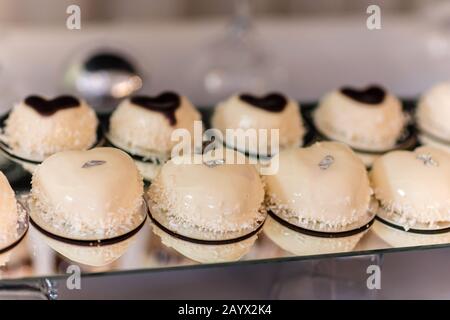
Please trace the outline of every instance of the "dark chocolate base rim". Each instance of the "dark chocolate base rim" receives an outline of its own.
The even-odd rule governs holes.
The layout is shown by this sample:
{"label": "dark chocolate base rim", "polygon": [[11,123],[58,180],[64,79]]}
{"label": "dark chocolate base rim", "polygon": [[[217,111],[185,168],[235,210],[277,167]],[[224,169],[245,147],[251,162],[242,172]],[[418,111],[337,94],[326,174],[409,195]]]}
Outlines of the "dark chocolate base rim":
{"label": "dark chocolate base rim", "polygon": [[450,141],[446,140],[435,135],[419,127],[419,134],[420,134],[429,138],[437,142],[445,145],[449,147],[450,147]]}
{"label": "dark chocolate base rim", "polygon": [[[0,140],[0,149],[6,156],[18,161],[23,162],[34,165],[38,165],[42,163],[44,161],[42,160],[33,160],[24,158],[13,153],[12,149],[10,148],[8,144],[3,141]],[[104,139],[102,130],[100,125],[97,126],[96,135],[96,140],[87,150],[100,146],[103,143]],[[2,131],[3,133],[4,127],[4,121],[8,118],[10,113],[9,112],[1,117],[0,118],[0,131]]]}
{"label": "dark chocolate base rim", "polygon": [[86,247],[100,247],[107,246],[119,243],[130,238],[138,232],[143,227],[147,219],[146,215],[143,220],[137,227],[130,231],[122,235],[107,239],[90,240],[86,240],[74,239],[61,236],[55,234],[46,230],[42,227],[37,224],[30,216],[29,220],[31,224],[41,233],[50,238],[57,241],[72,245]]}
{"label": "dark chocolate base rim", "polygon": [[29,224],[27,224],[26,229],[15,241],[5,247],[1,248],[0,249],[0,254],[3,254],[11,250],[19,244],[25,237],[28,232],[29,228]]}
{"label": "dark chocolate base rim", "polygon": [[148,214],[151,221],[160,229],[164,232],[175,238],[188,242],[195,244],[204,245],[228,245],[237,243],[246,240],[259,233],[263,226],[265,222],[264,220],[256,229],[249,233],[245,235],[235,238],[231,239],[217,240],[211,240],[197,239],[185,236],[177,233],[167,228],[157,221],[151,214],[150,210],[148,210]]}
{"label": "dark chocolate base rim", "polygon": [[[371,155],[382,155],[388,152],[399,150],[407,150],[417,145],[417,138],[413,128],[408,126],[408,134],[406,138],[401,141],[396,143],[394,147],[390,149],[380,150],[367,150],[359,148],[354,147],[348,144],[351,149],[356,152],[359,153]],[[339,140],[333,139],[329,137],[323,133],[316,127],[316,132],[319,138],[328,141],[336,141],[346,143]]]}
{"label": "dark chocolate base rim", "polygon": [[390,227],[400,231],[412,233],[417,234],[427,235],[440,234],[450,232],[450,227],[445,228],[441,229],[433,229],[429,230],[425,229],[411,229],[406,230],[401,226],[391,222],[382,218],[377,215],[376,220]]}
{"label": "dark chocolate base rim", "polygon": [[292,224],[280,217],[270,210],[269,209],[268,215],[277,222],[283,226],[288,228],[296,232],[310,236],[314,237],[334,239],[332,238],[340,238],[352,236],[358,234],[367,230],[371,227],[375,220],[375,216],[368,222],[362,226],[358,228],[346,231],[335,232],[331,232],[317,231],[304,228]]}

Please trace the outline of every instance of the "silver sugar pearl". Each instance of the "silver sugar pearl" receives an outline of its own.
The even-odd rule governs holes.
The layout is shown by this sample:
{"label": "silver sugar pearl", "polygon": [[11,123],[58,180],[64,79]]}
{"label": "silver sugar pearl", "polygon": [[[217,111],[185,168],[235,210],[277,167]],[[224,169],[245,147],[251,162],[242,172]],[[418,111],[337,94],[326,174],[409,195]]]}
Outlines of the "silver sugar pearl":
{"label": "silver sugar pearl", "polygon": [[320,161],[318,165],[321,170],[325,170],[329,168],[334,162],[334,157],[331,155],[327,155]]}
{"label": "silver sugar pearl", "polygon": [[82,167],[83,168],[90,168],[96,166],[102,165],[106,163],[106,161],[100,160],[92,160],[85,162]]}
{"label": "silver sugar pearl", "polygon": [[415,158],[421,161],[422,161],[425,166],[437,166],[440,164],[430,155],[432,154],[419,154],[419,155]]}
{"label": "silver sugar pearl", "polygon": [[203,161],[204,164],[209,167],[214,167],[216,166],[225,164],[225,160],[223,159],[213,159],[209,160]]}

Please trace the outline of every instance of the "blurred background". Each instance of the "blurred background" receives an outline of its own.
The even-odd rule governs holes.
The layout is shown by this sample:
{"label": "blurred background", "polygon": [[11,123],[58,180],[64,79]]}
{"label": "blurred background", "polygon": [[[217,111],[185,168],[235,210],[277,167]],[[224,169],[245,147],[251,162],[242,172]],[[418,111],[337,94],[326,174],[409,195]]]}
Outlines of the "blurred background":
{"label": "blurred background", "polygon": [[[371,83],[379,83],[402,97],[413,98],[435,83],[450,78],[450,2],[443,0],[242,0],[229,1],[223,0],[135,0],[131,1],[115,0],[0,0],[0,102],[2,110],[8,109],[12,102],[32,92],[51,95],[74,90],[73,77],[71,83],[67,83],[68,71],[75,65],[80,65],[91,55],[103,50],[119,53],[134,64],[143,80],[142,92],[153,93],[168,89],[177,90],[191,98],[196,105],[209,106],[237,91],[261,92],[279,90],[301,101],[318,100],[325,92],[344,85],[364,86]],[[68,30],[66,26],[67,6],[77,4],[81,10],[81,30]],[[381,10],[381,30],[369,30],[366,25],[369,15],[366,11],[370,4],[377,4]]]}
{"label": "blurred background", "polygon": [[[135,0],[131,1],[115,0],[25,0],[0,0],[0,18],[4,21],[11,24],[56,24],[64,18],[61,14],[69,4],[77,4],[84,8],[84,18],[86,22],[134,22],[139,21],[146,22],[150,19],[159,19],[184,20],[201,19],[228,15],[233,8],[233,1],[215,0]],[[381,1],[361,0],[251,0],[256,16],[275,16],[285,18],[294,18],[300,16],[340,16],[354,14],[358,14],[371,4],[378,4],[391,13],[409,13],[419,8],[425,3],[434,1],[420,0],[387,0]]]}

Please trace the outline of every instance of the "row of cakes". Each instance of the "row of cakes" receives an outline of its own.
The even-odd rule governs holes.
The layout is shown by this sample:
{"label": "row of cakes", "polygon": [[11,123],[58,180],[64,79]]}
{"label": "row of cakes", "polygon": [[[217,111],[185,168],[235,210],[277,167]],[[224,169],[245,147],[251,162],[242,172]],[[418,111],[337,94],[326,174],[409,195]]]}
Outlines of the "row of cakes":
{"label": "row of cakes", "polygon": [[377,159],[369,176],[361,159],[346,145],[336,142],[318,142],[307,148],[289,148],[282,151],[271,160],[280,162],[278,172],[260,179],[252,166],[229,164],[180,165],[173,159],[165,164],[147,192],[147,199],[154,232],[161,237],[163,243],[175,249],[191,259],[202,262],[211,262],[235,260],[247,253],[261,230],[275,243],[284,250],[296,255],[305,255],[351,251],[367,231],[373,226],[376,233],[389,244],[398,247],[450,242],[450,154],[434,147],[421,147],[413,151],[393,151]]}
{"label": "row of cakes", "polygon": [[[413,151],[392,151],[378,158],[369,174],[360,158],[347,146],[338,142],[318,142],[307,148],[286,148],[270,161],[280,161],[277,174],[261,177],[254,165],[247,163],[237,164],[226,161],[204,161],[215,152],[223,157],[235,157],[236,151],[215,149],[202,153],[184,154],[166,162],[146,192],[138,169],[131,157],[117,148],[102,147],[84,151],[63,151],[48,157],[33,173],[31,192],[27,204],[32,223],[45,233],[59,239],[94,242],[125,238],[143,226],[149,216],[153,232],[161,238],[163,244],[176,250],[192,260],[205,263],[237,260],[249,252],[260,232],[264,232],[273,242],[286,251],[296,255],[307,255],[351,251],[370,228],[386,242],[397,247],[446,243],[450,243],[450,153],[426,145]],[[3,196],[6,200],[0,227],[2,234],[11,234],[18,218],[13,193],[5,178],[1,184]]]}
{"label": "row of cakes", "polygon": [[[98,123],[95,114],[84,102],[72,97],[64,96],[49,101],[39,97],[31,96],[15,107],[7,120],[3,139],[13,146],[22,146],[14,149],[24,159],[34,158],[39,163],[39,157],[43,158],[62,149],[85,149],[96,144],[95,132]],[[279,94],[271,94],[263,98],[246,95],[236,96],[219,105],[213,119],[213,124],[218,123],[220,118],[231,119],[226,113],[222,116],[220,110],[224,111],[231,110],[233,106],[244,111],[256,113],[252,120],[273,117],[278,119],[277,125],[271,125],[288,129],[281,140],[283,148],[298,145],[298,137],[303,135],[304,131],[300,117],[296,118],[294,110],[299,110],[295,103]],[[136,128],[137,122],[146,116],[152,115],[154,120],[153,126],[144,121],[144,125],[141,130],[135,130],[134,135],[146,136],[142,131],[163,124],[165,119],[169,123],[167,132],[171,132],[176,124],[187,118],[176,119],[180,109],[191,110],[187,113],[196,119],[201,118],[186,98],[173,93],[164,93],[157,97],[135,97],[124,102],[115,112],[119,120],[130,115],[129,121],[124,121],[122,128],[128,126],[135,121],[131,128]],[[425,96],[422,101],[432,100],[442,101],[443,91],[443,86],[437,86],[432,92]],[[380,88],[368,88],[363,95],[373,96],[379,94]],[[121,145],[121,138],[128,133],[116,134],[116,144]],[[168,159],[156,158],[155,165],[159,167]],[[355,92],[348,94],[349,88],[340,90],[340,93],[356,96]],[[123,149],[132,150],[132,142],[125,145]],[[15,128],[23,129],[14,138]],[[429,101],[428,104],[424,102],[420,105],[438,105]],[[109,138],[114,136],[112,128],[108,133]],[[251,118],[246,116],[247,123],[243,127],[252,127],[247,124]],[[184,126],[188,128],[193,120],[189,120]],[[260,122],[256,122],[256,126],[263,127]],[[113,124],[112,116],[110,124],[111,129]],[[446,112],[440,112],[441,117]],[[14,117],[14,112],[20,116]],[[411,224],[407,222],[406,229]],[[135,154],[134,148],[130,153]],[[118,111],[122,109],[122,116]],[[137,165],[141,161],[135,161]],[[440,94],[441,100],[437,99]],[[165,138],[169,139],[166,133]]]}
{"label": "row of cakes", "polygon": [[[9,157],[23,165],[32,172],[35,166],[50,155],[63,150],[86,150],[101,144],[104,137],[108,144],[123,150],[132,156],[145,179],[151,181],[156,175],[162,164],[167,161],[176,142],[170,138],[175,129],[186,129],[194,136],[194,123],[201,120],[201,115],[187,98],[172,92],[164,92],[157,96],[136,96],[123,101],[112,114],[104,130],[99,130],[99,122],[95,113],[84,101],[71,96],[62,96],[49,100],[31,95],[16,105],[4,120],[0,140],[2,149]],[[380,87],[372,86],[362,90],[345,87],[325,95],[314,112],[313,123],[319,139],[340,141],[350,146],[369,167],[377,156],[395,149],[411,149],[415,143],[414,139],[404,139],[409,117],[403,112],[401,102],[392,94]],[[212,127],[219,129],[226,145],[250,155],[271,155],[272,142],[269,137],[266,150],[259,149],[258,136],[242,148],[236,145],[234,140],[227,141],[226,129],[279,129],[278,149],[304,145],[304,136],[308,129],[303,120],[297,103],[281,94],[273,93],[262,97],[245,94],[236,95],[218,104],[211,119]],[[450,150],[450,82],[436,86],[422,96],[418,104],[416,117],[422,143]]]}

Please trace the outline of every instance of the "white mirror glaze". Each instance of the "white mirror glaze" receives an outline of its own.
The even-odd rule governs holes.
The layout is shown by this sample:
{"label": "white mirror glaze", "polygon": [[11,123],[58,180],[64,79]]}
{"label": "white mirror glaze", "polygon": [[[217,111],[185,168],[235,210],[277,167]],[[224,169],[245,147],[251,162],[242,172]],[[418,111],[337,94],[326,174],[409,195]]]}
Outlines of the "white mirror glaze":
{"label": "white mirror glaze", "polygon": [[387,93],[382,103],[375,105],[368,105],[354,100],[344,95],[340,90],[336,90],[329,93],[322,98],[317,109],[314,114],[314,122],[319,131],[326,135],[328,138],[346,143],[352,147],[367,150],[384,150],[393,147],[401,134],[406,122],[402,109],[401,103],[396,97],[391,94]]}
{"label": "white mirror glaze", "polygon": [[14,153],[27,159],[42,161],[46,157],[57,152],[68,150],[85,150],[91,147],[95,142],[97,137],[96,133],[98,122],[95,112],[84,101],[80,100],[80,106],[61,110],[49,116],[43,116],[23,101],[15,105],[6,121],[5,131],[2,139],[10,146]]}
{"label": "white mirror glaze", "polygon": [[[279,169],[277,174],[265,177],[269,208],[276,214],[292,223],[301,227],[313,228],[319,231],[326,230],[342,231],[345,227],[358,222],[362,225],[367,221],[372,192],[365,167],[361,160],[357,157],[349,147],[341,143],[333,142],[319,142],[307,148],[295,148],[284,150],[278,155]],[[321,169],[319,164],[326,156],[331,156],[335,159],[327,169]]]}
{"label": "white mirror glaze", "polygon": [[171,140],[171,136],[174,129],[184,128],[188,130],[193,138],[194,121],[201,120],[201,115],[186,97],[182,96],[180,105],[175,112],[176,124],[171,126],[168,119],[161,112],[152,111],[137,105],[131,103],[129,99],[124,100],[113,113],[110,119],[109,136],[113,143],[123,149],[135,154],[143,156],[151,156],[160,153],[165,157],[177,142]]}
{"label": "white mirror glaze", "polygon": [[[412,227],[417,223],[424,223],[432,225],[437,222],[450,222],[450,154],[433,147],[426,146],[417,148],[414,152],[406,151],[397,151],[391,152],[377,159],[372,168],[371,177],[376,198],[389,210],[402,216],[399,222],[406,227]],[[418,155],[430,155],[434,164],[425,165],[423,160],[418,159]]]}
{"label": "white mirror glaze", "polygon": [[[289,100],[287,105],[282,112],[269,112],[253,106],[241,100],[237,94],[218,104],[215,110],[212,120],[212,126],[218,129],[225,135],[226,129],[236,129],[240,128],[245,130],[250,128],[257,129],[279,129],[279,138],[280,148],[284,148],[290,146],[298,146],[302,144],[305,131],[300,113],[298,104],[294,100]],[[257,153],[257,150],[248,150],[252,153]],[[267,146],[271,145],[270,138]],[[232,142],[229,143],[230,147],[233,147]]]}
{"label": "white mirror glaze", "polygon": [[[142,179],[133,161],[126,153],[114,148],[95,148],[88,151],[67,151],[58,153],[51,156],[38,166],[33,175],[31,195],[34,208],[30,214],[34,220],[39,220],[39,225],[48,231],[65,237],[79,239],[94,239],[111,238],[131,231],[142,222],[142,215],[138,214],[142,206],[143,184]],[[105,163],[87,168],[82,168],[85,163],[92,160],[105,161]]]}
{"label": "white mirror glaze", "polygon": [[419,127],[439,138],[449,141],[450,145],[450,82],[445,82],[436,85],[426,92],[421,98],[418,105],[417,114],[417,119]]}
{"label": "white mirror glaze", "polygon": [[17,205],[14,192],[11,187],[7,179],[4,174],[0,171],[0,248],[14,241],[17,236],[17,231],[19,216]]}
{"label": "white mirror glaze", "polygon": [[183,156],[184,160],[189,158],[202,164],[175,164],[173,158],[164,165],[159,174],[150,187],[148,193],[150,211],[155,218],[166,227],[181,234],[195,238],[220,239],[226,237],[233,238],[253,231],[264,218],[261,209],[264,198],[264,188],[256,168],[250,164],[226,164],[209,167],[201,162],[201,154]]}

